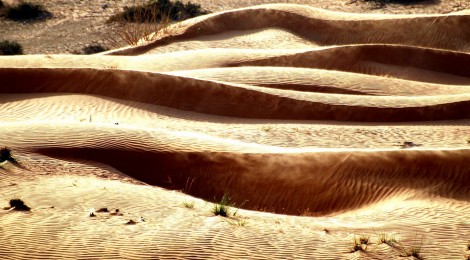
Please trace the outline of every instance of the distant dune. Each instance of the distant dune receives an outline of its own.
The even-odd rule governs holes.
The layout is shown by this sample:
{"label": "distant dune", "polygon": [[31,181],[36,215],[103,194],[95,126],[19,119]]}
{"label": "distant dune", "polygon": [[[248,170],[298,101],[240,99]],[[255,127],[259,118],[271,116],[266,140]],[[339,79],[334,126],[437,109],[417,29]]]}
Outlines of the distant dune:
{"label": "distant dune", "polygon": [[[414,258],[461,259],[469,253],[470,170],[470,11],[449,14],[407,15],[358,14],[334,12],[302,5],[272,4],[219,12],[185,21],[170,28],[170,33],[137,47],[126,47],[95,55],[36,55],[0,57],[0,145],[8,147],[23,167],[5,161],[0,168],[1,203],[7,208],[10,199],[20,198],[32,208],[31,212],[17,212],[8,208],[0,212],[0,259],[7,259],[391,259]],[[231,218],[215,216],[210,209],[226,194],[233,205]],[[110,212],[97,210],[106,206]]]}

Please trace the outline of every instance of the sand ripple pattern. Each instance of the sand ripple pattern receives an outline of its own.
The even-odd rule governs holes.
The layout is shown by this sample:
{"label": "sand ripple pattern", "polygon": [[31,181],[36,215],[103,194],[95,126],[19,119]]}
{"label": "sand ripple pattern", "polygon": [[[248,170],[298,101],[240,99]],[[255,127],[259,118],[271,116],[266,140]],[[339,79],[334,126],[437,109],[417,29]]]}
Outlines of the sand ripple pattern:
{"label": "sand ripple pattern", "polygon": [[[34,208],[32,213],[2,212],[0,216],[0,241],[9,241],[1,246],[0,259],[118,259],[240,259],[316,259],[360,258],[364,255],[384,260],[394,256],[394,249],[378,246],[371,255],[336,250],[356,232],[362,232],[371,226],[388,230],[401,229],[408,240],[415,229],[429,233],[427,249],[432,253],[446,248],[445,258],[462,256],[453,242],[466,243],[454,230],[470,233],[470,226],[464,221],[470,212],[469,150],[470,119],[470,15],[467,11],[445,15],[373,15],[330,12],[305,6],[284,4],[253,7],[211,14],[175,25],[172,37],[164,36],[143,46],[113,50],[104,55],[82,56],[64,55],[0,57],[0,143],[13,149],[29,171],[6,164],[0,170],[0,184],[3,204],[11,197],[22,195]],[[181,204],[184,199],[194,199],[201,208],[210,208],[210,203],[218,200],[227,193],[243,209],[241,213],[259,224],[255,228],[225,230],[230,224],[210,215],[210,210],[195,210],[190,213]],[[87,208],[109,206],[124,209],[124,217],[101,215],[93,220],[87,216]],[[128,218],[138,219],[142,216],[148,219],[135,225],[123,225]],[[316,216],[314,225],[309,219],[291,215]],[[369,222],[357,223],[357,215]],[[324,231],[325,226],[342,232]],[[446,219],[446,229],[438,222]],[[286,222],[278,227],[279,218]]]}

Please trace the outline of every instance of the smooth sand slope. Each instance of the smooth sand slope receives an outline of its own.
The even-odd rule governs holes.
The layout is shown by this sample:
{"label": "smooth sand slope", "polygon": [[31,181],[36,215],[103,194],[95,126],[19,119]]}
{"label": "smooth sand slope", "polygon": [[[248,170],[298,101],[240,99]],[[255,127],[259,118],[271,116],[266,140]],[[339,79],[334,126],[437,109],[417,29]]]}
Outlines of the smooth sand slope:
{"label": "smooth sand slope", "polygon": [[[129,47],[94,56],[48,55],[0,57],[0,145],[9,147],[22,167],[5,161],[0,170],[1,203],[6,207],[11,198],[21,198],[33,209],[29,212],[0,211],[0,259],[115,259],[119,258],[144,259],[400,259],[414,248],[422,247],[416,258],[461,259],[468,253],[470,201],[470,26],[470,13],[466,11],[447,15],[374,15],[339,13],[298,5],[266,5],[212,14],[174,25],[170,34],[138,47]],[[226,193],[240,209],[231,219],[212,215],[211,208]],[[370,238],[367,249],[355,251],[353,241],[362,235]],[[119,214],[104,212],[89,216],[90,209],[104,207]],[[379,234],[396,238],[397,243],[379,243]],[[194,209],[183,205],[194,202]],[[131,218],[135,223],[126,225]]]}

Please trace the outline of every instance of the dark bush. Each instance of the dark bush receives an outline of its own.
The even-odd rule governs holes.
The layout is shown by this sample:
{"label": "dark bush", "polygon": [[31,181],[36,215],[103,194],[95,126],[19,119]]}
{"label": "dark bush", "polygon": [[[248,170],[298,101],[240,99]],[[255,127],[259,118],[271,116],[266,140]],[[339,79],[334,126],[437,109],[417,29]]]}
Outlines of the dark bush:
{"label": "dark bush", "polygon": [[4,41],[0,41],[0,55],[19,55],[23,54],[23,49],[21,45],[18,42],[5,40]]}
{"label": "dark bush", "polygon": [[108,50],[109,49],[100,44],[92,44],[83,48],[83,53],[86,54],[93,54],[103,52]]}
{"label": "dark bush", "polygon": [[111,17],[109,21],[137,22],[141,23],[146,22],[161,21],[164,19],[168,18],[173,21],[179,21],[210,13],[206,10],[202,9],[200,5],[189,2],[185,4],[183,2],[179,1],[174,2],[169,0],[153,0],[141,6],[126,7],[123,12],[117,14]]}
{"label": "dark bush", "polygon": [[4,5],[2,1],[0,0],[0,9],[4,7]]}
{"label": "dark bush", "polygon": [[406,4],[414,4],[420,2],[436,2],[436,0],[363,0],[366,2],[374,2],[378,4],[383,5],[389,3]]}
{"label": "dark bush", "polygon": [[53,15],[42,6],[42,5],[25,2],[22,2],[16,6],[10,7],[6,7],[3,13],[6,18],[10,20],[19,21],[24,21],[43,20],[48,18]]}
{"label": "dark bush", "polygon": [[31,208],[24,204],[24,202],[20,199],[11,199],[9,203],[11,208],[14,208],[14,210],[21,211],[30,211]]}

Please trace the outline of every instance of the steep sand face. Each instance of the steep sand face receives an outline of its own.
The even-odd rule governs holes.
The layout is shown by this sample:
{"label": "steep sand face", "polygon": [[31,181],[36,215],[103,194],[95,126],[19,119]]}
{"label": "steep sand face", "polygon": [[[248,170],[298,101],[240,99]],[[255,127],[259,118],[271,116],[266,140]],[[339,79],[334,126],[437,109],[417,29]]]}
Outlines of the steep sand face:
{"label": "steep sand face", "polygon": [[[171,37],[163,37],[144,46],[126,48],[92,56],[45,55],[0,57],[0,145],[9,147],[22,167],[6,161],[0,169],[1,205],[7,206],[10,198],[22,198],[32,209],[29,213],[8,209],[0,212],[0,259],[115,259],[119,258],[142,259],[286,259],[398,259],[421,246],[420,256],[460,260],[467,252],[470,205],[469,157],[470,109],[470,15],[467,11],[446,15],[363,15],[331,12],[298,5],[267,5],[212,14],[179,24]],[[213,202],[220,201],[225,193],[235,205],[230,218],[212,215]],[[354,250],[354,238],[368,237],[370,243]],[[388,244],[380,242],[380,235],[389,237]],[[100,207],[107,207],[111,212],[96,212]],[[89,208],[96,208],[91,218]]]}

